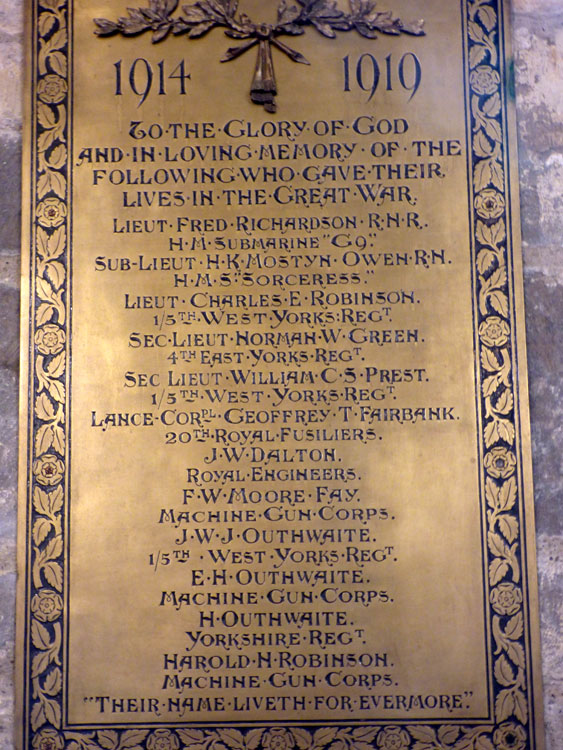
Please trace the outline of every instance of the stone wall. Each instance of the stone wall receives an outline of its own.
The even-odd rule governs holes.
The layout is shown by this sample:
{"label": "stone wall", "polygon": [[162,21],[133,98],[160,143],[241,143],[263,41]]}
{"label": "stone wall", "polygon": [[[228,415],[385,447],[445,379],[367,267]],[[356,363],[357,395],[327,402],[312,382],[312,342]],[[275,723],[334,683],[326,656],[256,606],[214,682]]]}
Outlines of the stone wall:
{"label": "stone wall", "polygon": [[563,371],[563,340],[561,322],[563,318],[563,259],[562,254],[563,194],[563,5],[559,0],[514,0],[513,22],[518,128],[526,316],[536,511],[546,733],[550,750],[563,746],[563,640],[561,636],[563,615],[563,515],[561,502],[563,490],[562,451],[561,447],[563,402],[560,376]]}
{"label": "stone wall", "polygon": [[[561,505],[563,474],[561,463],[563,394],[558,376],[563,370],[563,265],[560,254],[563,225],[563,5],[560,0],[513,0],[513,25],[520,166],[527,327],[539,569],[547,750],[560,749],[563,735],[563,652],[562,645],[563,577],[560,572],[563,555],[563,516]],[[0,177],[2,186],[0,206],[0,637],[0,749],[7,750],[12,747],[16,492],[18,338],[19,228],[23,12],[21,0],[0,0]]]}

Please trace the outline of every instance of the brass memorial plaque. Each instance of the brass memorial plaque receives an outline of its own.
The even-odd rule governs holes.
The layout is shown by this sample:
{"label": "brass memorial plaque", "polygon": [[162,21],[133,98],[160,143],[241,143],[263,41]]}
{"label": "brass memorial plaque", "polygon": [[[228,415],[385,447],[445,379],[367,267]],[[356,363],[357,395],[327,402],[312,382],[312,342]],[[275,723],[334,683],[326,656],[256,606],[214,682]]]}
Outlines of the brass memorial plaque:
{"label": "brass memorial plaque", "polygon": [[140,0],[38,0],[28,2],[28,119],[25,133],[22,351],[18,747],[48,750],[504,750],[543,748],[520,249],[507,5],[500,0],[271,0]]}

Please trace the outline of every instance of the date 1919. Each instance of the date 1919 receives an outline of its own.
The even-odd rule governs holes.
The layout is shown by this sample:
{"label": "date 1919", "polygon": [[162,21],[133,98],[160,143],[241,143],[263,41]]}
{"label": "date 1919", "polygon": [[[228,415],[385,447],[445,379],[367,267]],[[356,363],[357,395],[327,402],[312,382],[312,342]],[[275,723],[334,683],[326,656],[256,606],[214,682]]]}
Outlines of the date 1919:
{"label": "date 1919", "polygon": [[367,53],[359,55],[354,65],[348,54],[342,59],[344,68],[344,92],[350,92],[353,86],[357,86],[360,90],[369,93],[368,102],[372,99],[380,84],[385,87],[386,91],[402,90],[410,93],[409,102],[419,89],[422,77],[422,69],[420,61],[415,54],[408,52],[397,60],[391,53],[384,58],[384,63],[380,64],[374,55]]}

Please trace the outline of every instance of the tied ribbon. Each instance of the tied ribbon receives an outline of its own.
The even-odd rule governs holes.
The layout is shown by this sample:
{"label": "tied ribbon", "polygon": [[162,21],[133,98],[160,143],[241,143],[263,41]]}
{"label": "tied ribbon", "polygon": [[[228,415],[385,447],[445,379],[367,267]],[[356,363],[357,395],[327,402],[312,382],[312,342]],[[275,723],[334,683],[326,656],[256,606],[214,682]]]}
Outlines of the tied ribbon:
{"label": "tied ribbon", "polygon": [[226,54],[220,61],[225,62],[232,60],[258,45],[258,52],[250,94],[252,102],[262,105],[267,112],[275,113],[277,108],[275,100],[277,89],[272,54],[272,46],[274,46],[296,62],[309,65],[309,62],[300,53],[279,41],[276,37],[274,27],[267,25],[259,25],[252,33],[252,38],[238,47],[229,48]]}

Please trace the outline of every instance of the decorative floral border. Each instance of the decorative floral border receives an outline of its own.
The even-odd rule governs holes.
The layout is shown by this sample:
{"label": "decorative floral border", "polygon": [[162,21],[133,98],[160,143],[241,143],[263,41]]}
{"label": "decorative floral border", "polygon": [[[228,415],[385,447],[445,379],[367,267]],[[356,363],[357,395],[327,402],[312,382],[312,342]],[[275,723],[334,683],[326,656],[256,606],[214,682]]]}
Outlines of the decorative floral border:
{"label": "decorative floral border", "polygon": [[29,612],[26,649],[28,656],[24,737],[31,731],[33,748],[47,750],[64,745],[60,732],[62,712],[62,667],[64,574],[63,569],[63,518],[67,476],[66,468],[67,400],[66,377],[68,357],[67,327],[68,317],[68,168],[68,10],[66,0],[42,0],[34,10],[37,14],[32,92],[33,96],[32,190],[31,263],[32,292],[30,330],[31,427],[30,494],[28,561],[29,580],[27,597]]}
{"label": "decorative floral border", "polygon": [[484,488],[487,512],[489,610],[492,636],[495,723],[476,726],[457,724],[317,728],[200,729],[176,728],[82,731],[69,731],[62,726],[64,588],[64,513],[68,479],[67,464],[68,405],[66,385],[69,344],[66,337],[70,294],[67,288],[69,233],[68,198],[69,156],[67,147],[69,98],[68,53],[68,0],[38,0],[35,10],[33,131],[32,304],[30,367],[32,416],[28,567],[28,621],[26,649],[29,658],[24,711],[24,746],[40,750],[226,750],[372,750],[520,750],[535,747],[533,723],[530,718],[528,623],[524,604],[522,558],[522,506],[514,392],[515,333],[512,329],[512,301],[507,229],[510,225],[505,138],[506,89],[503,82],[501,0],[467,0],[468,66],[472,151],[472,194],[481,396]]}

